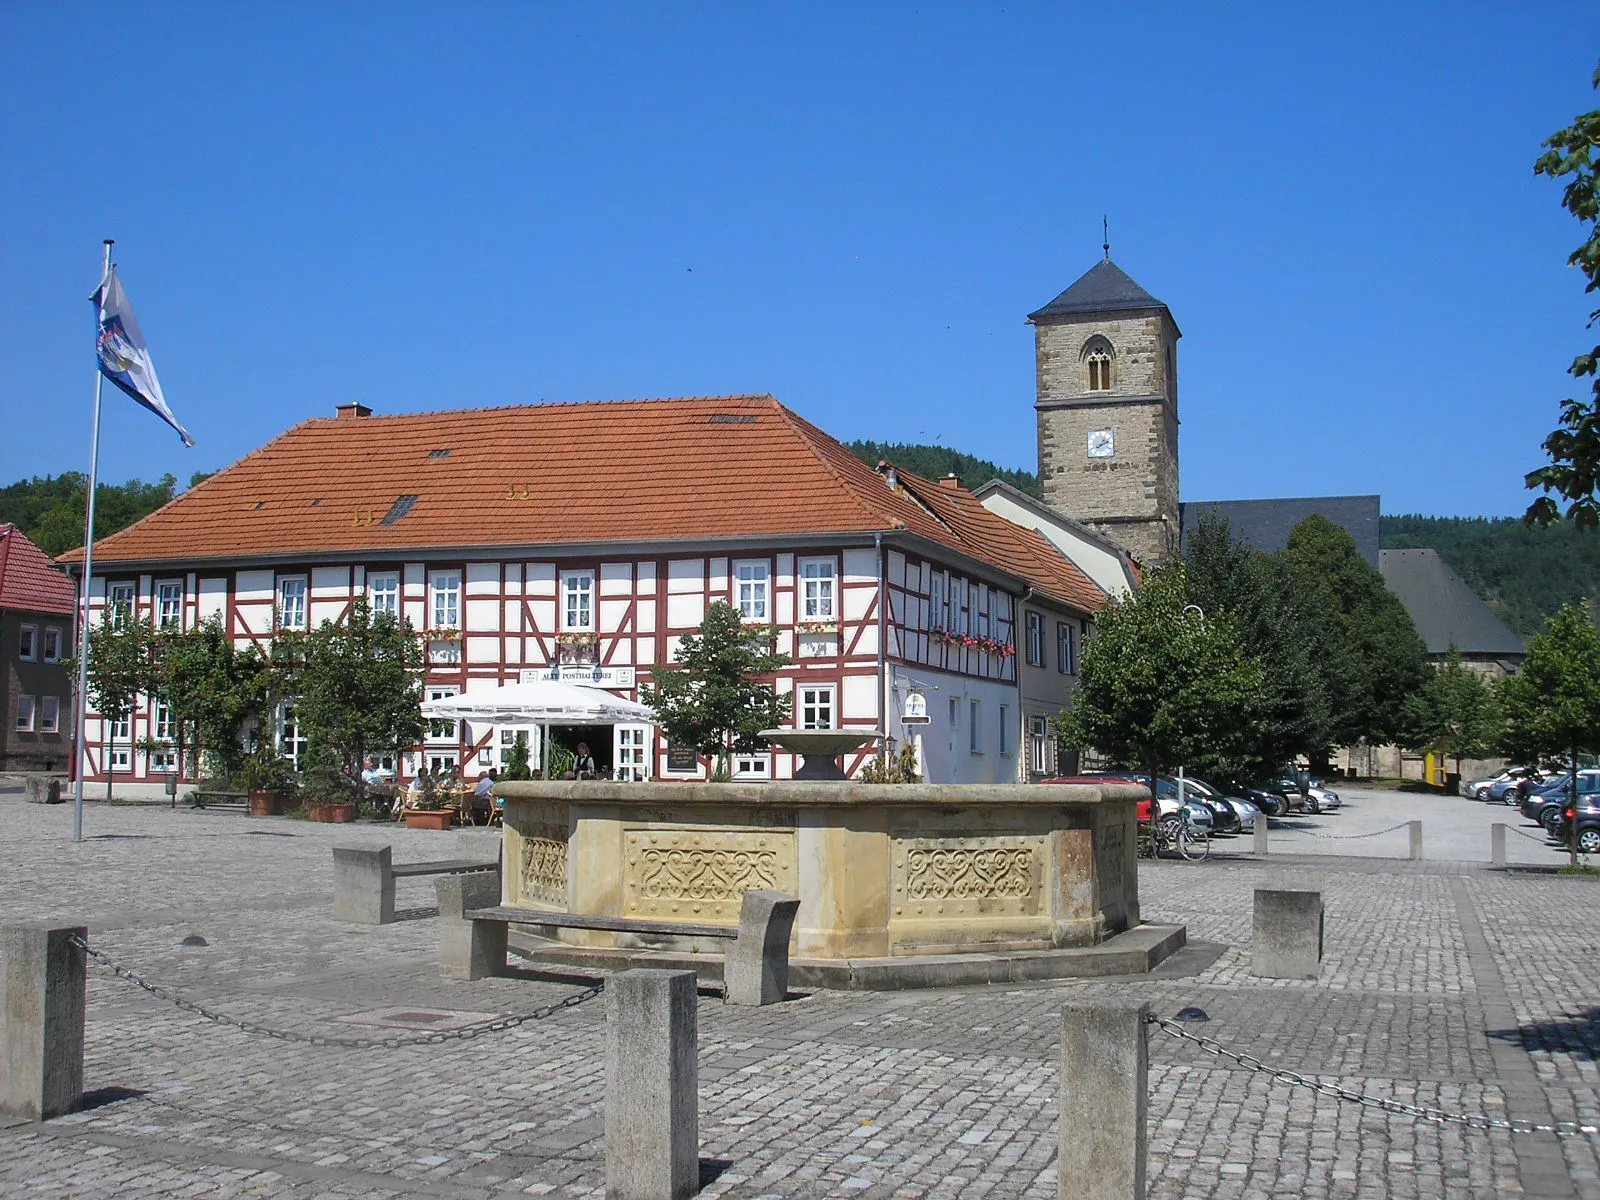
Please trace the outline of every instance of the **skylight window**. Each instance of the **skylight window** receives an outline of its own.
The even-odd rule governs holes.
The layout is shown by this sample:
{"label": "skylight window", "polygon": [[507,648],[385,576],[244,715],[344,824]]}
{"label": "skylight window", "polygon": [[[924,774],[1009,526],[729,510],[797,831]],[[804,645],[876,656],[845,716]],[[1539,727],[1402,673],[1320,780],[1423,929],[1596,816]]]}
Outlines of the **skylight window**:
{"label": "skylight window", "polygon": [[430,451],[428,456],[432,459],[442,459],[451,455],[451,448],[438,448]]}
{"label": "skylight window", "polygon": [[755,423],[757,419],[754,414],[737,414],[715,413],[709,417],[710,423],[741,424]]}
{"label": "skylight window", "polygon": [[419,497],[413,494],[399,496],[395,501],[387,513],[378,523],[386,526],[395,524],[409,514]]}

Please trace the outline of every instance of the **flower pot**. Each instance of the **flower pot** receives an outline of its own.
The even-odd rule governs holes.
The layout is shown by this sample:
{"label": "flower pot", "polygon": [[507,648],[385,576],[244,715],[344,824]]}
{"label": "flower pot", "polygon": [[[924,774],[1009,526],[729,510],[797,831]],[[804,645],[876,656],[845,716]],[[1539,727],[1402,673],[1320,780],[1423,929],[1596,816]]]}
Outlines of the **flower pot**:
{"label": "flower pot", "polygon": [[407,827],[417,829],[444,830],[449,829],[456,811],[451,809],[426,810],[420,809],[406,810],[405,817]]}
{"label": "flower pot", "polygon": [[312,807],[309,811],[309,819],[314,822],[331,823],[348,823],[354,819],[356,808],[354,803],[342,803]]}
{"label": "flower pot", "polygon": [[281,811],[281,801],[277,792],[266,789],[251,789],[248,795],[248,811],[250,816],[254,817],[279,815]]}

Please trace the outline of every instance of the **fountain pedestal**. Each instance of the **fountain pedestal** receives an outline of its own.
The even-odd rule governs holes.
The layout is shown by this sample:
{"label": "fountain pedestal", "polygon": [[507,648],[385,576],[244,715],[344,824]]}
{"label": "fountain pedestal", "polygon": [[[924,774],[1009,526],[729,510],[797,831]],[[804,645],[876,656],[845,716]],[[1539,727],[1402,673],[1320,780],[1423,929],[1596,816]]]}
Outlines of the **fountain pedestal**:
{"label": "fountain pedestal", "polygon": [[782,749],[802,755],[802,763],[793,778],[798,781],[842,781],[848,778],[838,762],[839,756],[848,754],[883,736],[882,730],[824,729],[783,729],[761,730],[758,736]]}

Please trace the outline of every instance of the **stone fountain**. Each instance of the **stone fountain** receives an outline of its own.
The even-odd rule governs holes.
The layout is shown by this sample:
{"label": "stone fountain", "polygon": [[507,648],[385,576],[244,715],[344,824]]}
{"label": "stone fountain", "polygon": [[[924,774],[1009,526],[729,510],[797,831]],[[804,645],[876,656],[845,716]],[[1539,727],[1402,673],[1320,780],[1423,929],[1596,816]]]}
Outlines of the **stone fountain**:
{"label": "stone fountain", "polygon": [[802,755],[802,763],[793,778],[800,781],[842,781],[848,778],[838,763],[838,758],[882,737],[884,732],[875,729],[863,730],[825,728],[821,729],[766,729],[756,735],[782,749]]}

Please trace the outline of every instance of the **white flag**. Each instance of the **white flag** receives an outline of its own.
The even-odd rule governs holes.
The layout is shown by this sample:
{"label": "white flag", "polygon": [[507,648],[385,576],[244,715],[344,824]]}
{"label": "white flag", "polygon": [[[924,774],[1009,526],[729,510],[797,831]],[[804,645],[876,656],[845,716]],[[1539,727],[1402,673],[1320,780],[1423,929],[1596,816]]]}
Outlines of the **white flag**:
{"label": "white flag", "polygon": [[99,310],[99,332],[97,346],[101,374],[176,430],[187,447],[195,446],[194,440],[175,418],[166,403],[145,342],[113,266],[92,298]]}

